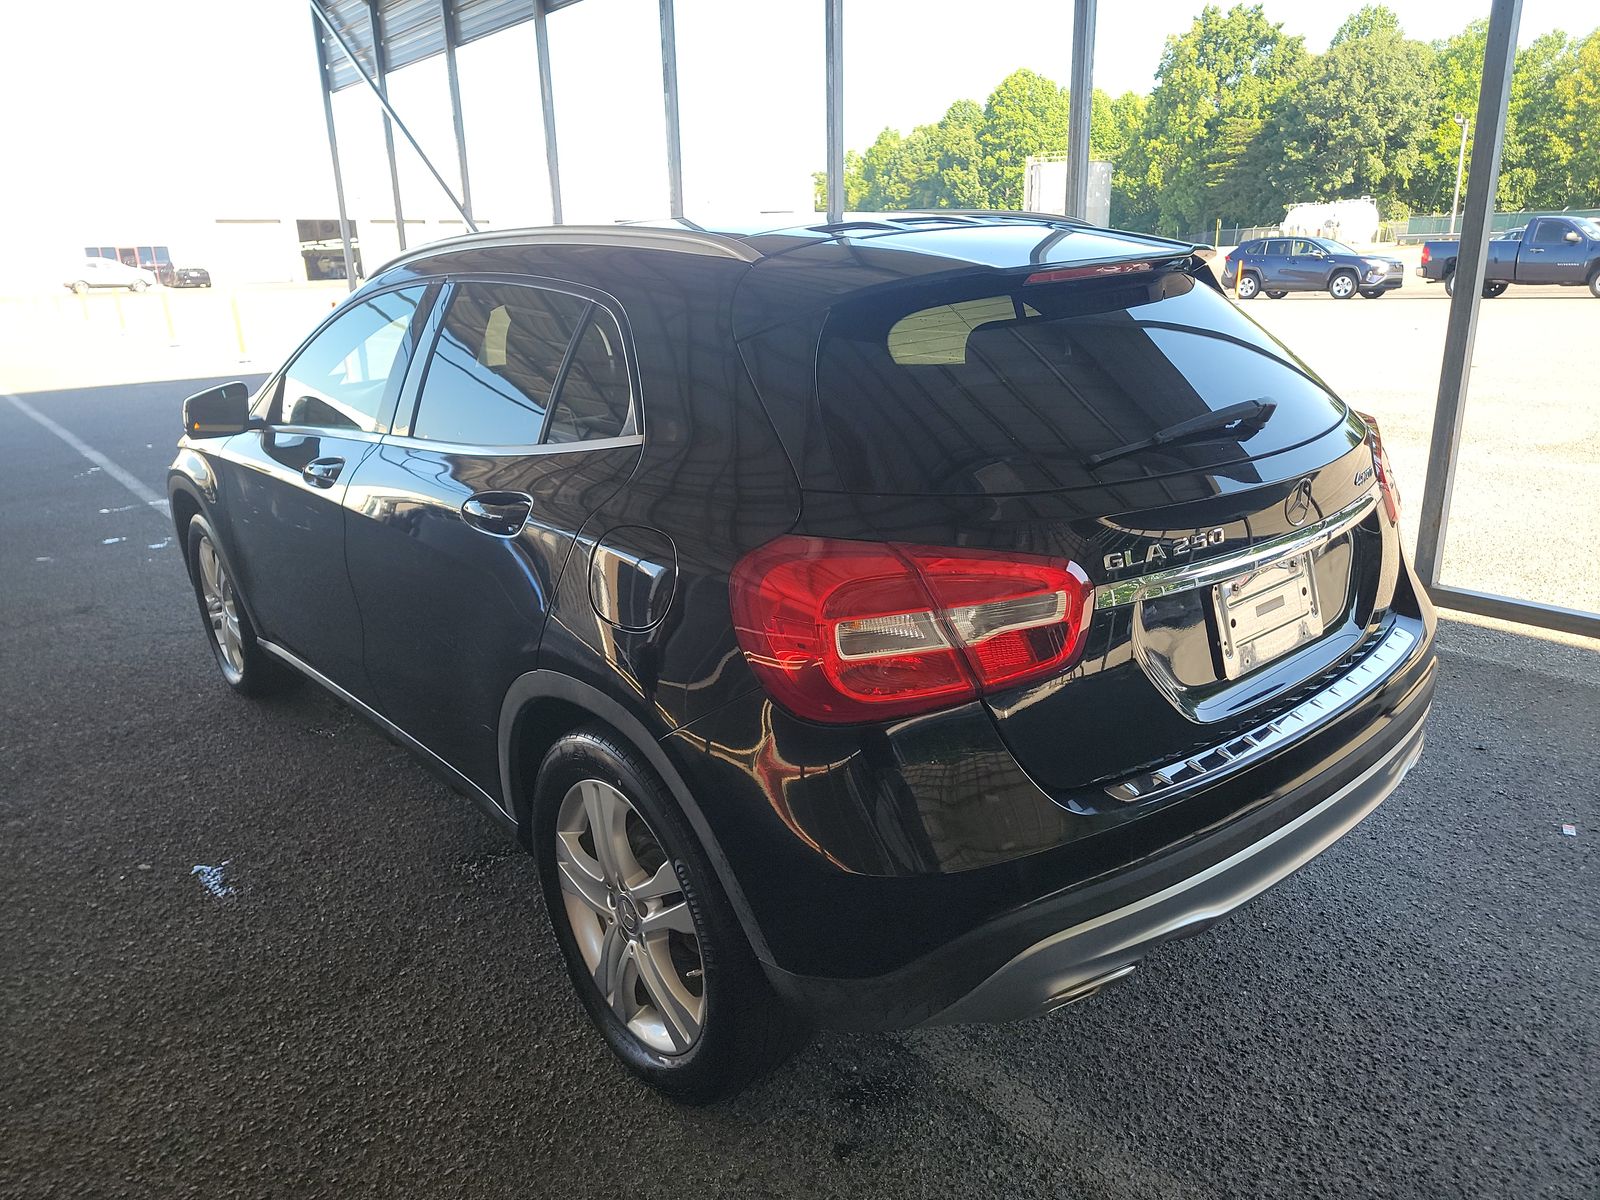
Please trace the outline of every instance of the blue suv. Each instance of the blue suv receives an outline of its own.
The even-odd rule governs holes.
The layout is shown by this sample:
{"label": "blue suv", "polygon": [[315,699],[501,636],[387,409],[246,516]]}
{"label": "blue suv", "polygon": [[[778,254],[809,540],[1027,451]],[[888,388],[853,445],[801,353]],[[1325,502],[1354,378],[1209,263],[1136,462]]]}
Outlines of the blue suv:
{"label": "blue suv", "polygon": [[1404,286],[1404,266],[1399,259],[1360,254],[1339,242],[1327,238],[1274,237],[1245,242],[1226,257],[1222,280],[1242,300],[1252,299],[1262,292],[1277,300],[1291,291],[1326,291],[1336,299],[1347,299],[1358,293],[1368,299],[1377,299],[1389,290]]}

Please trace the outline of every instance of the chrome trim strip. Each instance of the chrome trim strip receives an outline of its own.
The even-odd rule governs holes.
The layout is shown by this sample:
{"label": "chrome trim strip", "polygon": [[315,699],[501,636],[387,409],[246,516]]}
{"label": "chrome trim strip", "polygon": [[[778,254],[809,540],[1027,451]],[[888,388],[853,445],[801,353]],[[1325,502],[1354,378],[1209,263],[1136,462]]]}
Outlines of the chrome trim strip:
{"label": "chrome trim strip", "polygon": [[368,704],[309,665],[293,653],[265,639],[257,638],[257,645],[263,650],[325,689],[440,770],[462,789],[488,814],[509,830],[515,828],[515,815],[508,812],[484,790],[430,749]]}
{"label": "chrome trim strip", "polygon": [[1358,500],[1312,526],[1278,535],[1237,554],[1173,568],[1136,578],[1102,584],[1095,588],[1095,610],[1102,610],[1218,583],[1272,559],[1301,551],[1314,549],[1339,536],[1365,518],[1378,502],[1378,490],[1372,489]]}
{"label": "chrome trim strip", "polygon": [[1275,719],[1219,744],[1154,770],[1128,777],[1104,788],[1107,795],[1123,803],[1143,802],[1177,788],[1214,780],[1239,769],[1319,727],[1347,709],[1393,673],[1418,639],[1408,630],[1396,625],[1354,668],[1317,693]]}

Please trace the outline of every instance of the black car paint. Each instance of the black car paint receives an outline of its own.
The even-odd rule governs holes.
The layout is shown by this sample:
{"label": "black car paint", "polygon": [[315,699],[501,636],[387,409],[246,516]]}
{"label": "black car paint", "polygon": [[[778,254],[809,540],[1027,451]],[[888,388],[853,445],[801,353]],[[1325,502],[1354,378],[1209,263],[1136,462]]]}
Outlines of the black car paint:
{"label": "black car paint", "polygon": [[[1590,285],[1600,274],[1600,237],[1591,237],[1583,226],[1567,217],[1551,216],[1532,219],[1517,238],[1499,234],[1487,242],[1486,283],[1574,286]],[[1415,273],[1431,282],[1441,282],[1455,272],[1459,250],[1458,239],[1425,241],[1423,259]],[[1541,232],[1554,231],[1555,236],[1540,243]],[[1568,232],[1577,235],[1577,242],[1566,241]]]}
{"label": "black car paint", "polygon": [[[1132,659],[1132,614],[1096,616],[1090,652],[1067,679],[885,725],[824,727],[795,718],[764,697],[731,630],[727,576],[741,555],[785,532],[1072,553],[1097,583],[1140,571],[1108,571],[1105,556],[1220,526],[1234,548],[1278,531],[1284,499],[1305,478],[1319,507],[1331,513],[1353,496],[1372,461],[1356,419],[1274,456],[1148,476],[1130,468],[1110,489],[1025,495],[865,496],[800,485],[796,417],[777,395],[786,360],[837,296],[906,279],[1144,254],[1185,261],[1204,287],[1216,282],[1176,244],[1080,231],[1056,222],[995,220],[967,255],[962,228],[790,231],[724,239],[736,252],[700,254],[629,245],[616,236],[546,242],[514,236],[463,241],[404,259],[355,294],[427,284],[383,430],[349,444],[272,427],[183,444],[168,481],[179,526],[198,510],[212,522],[262,635],[306,660],[457,787],[527,839],[529,780],[545,745],[563,729],[598,715],[628,737],[662,774],[704,844],[773,982],[828,1024],[905,1024],[926,1015],[926,999],[851,1012],[906,971],[941,974],[940,995],[1021,947],[1030,911],[1080,920],[1126,889],[1126,871],[1214,853],[1264,813],[1313,803],[1420,712],[1432,687],[1431,610],[1380,507],[1351,539],[1363,558],[1358,588],[1336,631],[1250,680],[1249,690],[1284,686],[1284,704],[1402,622],[1422,635],[1408,663],[1356,710],[1241,775],[1151,804],[1107,806],[1095,782],[1238,727],[1231,717],[1203,729],[1155,690]],[[643,422],[640,434],[614,445],[494,452],[409,440],[407,402],[440,290],[456,280],[510,275],[592,294],[622,321]],[[462,501],[485,489],[529,496],[533,516],[515,537],[487,537],[461,520]],[[239,528],[289,521],[268,567],[240,542]],[[298,469],[333,450],[348,465],[335,489],[304,486]],[[942,948],[992,927],[985,953],[949,963]],[[1180,632],[1203,618],[1179,605],[1162,619]],[[1047,762],[1036,748],[1052,737],[1060,751]],[[1030,745],[1027,769],[1012,750],[1020,738]],[[1207,693],[1225,708],[1234,685]]]}

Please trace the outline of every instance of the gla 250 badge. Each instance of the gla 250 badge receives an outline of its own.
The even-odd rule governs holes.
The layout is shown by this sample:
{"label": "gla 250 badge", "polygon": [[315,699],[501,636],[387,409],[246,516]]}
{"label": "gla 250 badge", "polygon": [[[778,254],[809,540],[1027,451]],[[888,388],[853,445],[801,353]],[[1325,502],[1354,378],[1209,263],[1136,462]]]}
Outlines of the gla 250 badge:
{"label": "gla 250 badge", "polygon": [[1104,565],[1107,570],[1119,570],[1139,565],[1164,563],[1170,559],[1186,557],[1196,551],[1223,544],[1227,540],[1223,528],[1218,527],[1181,538],[1153,542],[1145,548],[1142,555],[1133,550],[1113,552],[1104,556]]}

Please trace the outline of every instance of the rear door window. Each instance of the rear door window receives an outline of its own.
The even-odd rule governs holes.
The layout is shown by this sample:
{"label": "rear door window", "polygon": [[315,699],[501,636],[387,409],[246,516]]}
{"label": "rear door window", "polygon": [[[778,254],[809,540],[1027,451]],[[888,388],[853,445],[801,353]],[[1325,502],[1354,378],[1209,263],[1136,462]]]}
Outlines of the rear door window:
{"label": "rear door window", "polygon": [[566,366],[548,423],[544,441],[555,443],[573,443],[613,438],[632,431],[631,392],[620,332],[614,316],[597,305],[592,308]]}
{"label": "rear door window", "polygon": [[1103,484],[1109,478],[1193,470],[1192,450],[1159,451],[1121,459],[1099,474],[1086,464],[1090,457],[1194,417],[1253,398],[1276,404],[1272,417],[1254,431],[1218,438],[1198,451],[1206,462],[1238,461],[1296,445],[1325,433],[1346,418],[1343,406],[1264,332],[1209,286],[1175,270],[1140,282],[1089,281],[1030,285],[1015,275],[898,288],[836,305],[823,326],[816,356],[816,408],[839,482],[847,491],[910,494],[1021,492]]}
{"label": "rear door window", "polygon": [[572,339],[588,312],[590,302],[569,294],[526,285],[468,282],[457,285],[449,302],[419,396],[411,435],[424,439],[490,446],[530,445],[539,442],[549,401]]}
{"label": "rear door window", "polygon": [[1289,254],[1290,241],[1282,239],[1273,239],[1265,243],[1264,255],[1271,257],[1283,257]]}

